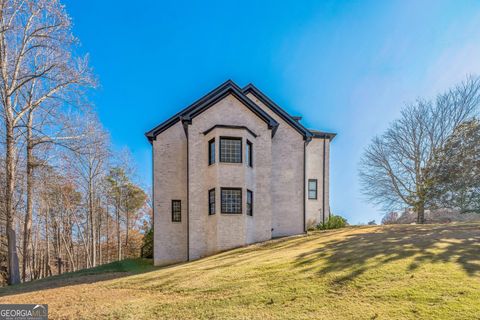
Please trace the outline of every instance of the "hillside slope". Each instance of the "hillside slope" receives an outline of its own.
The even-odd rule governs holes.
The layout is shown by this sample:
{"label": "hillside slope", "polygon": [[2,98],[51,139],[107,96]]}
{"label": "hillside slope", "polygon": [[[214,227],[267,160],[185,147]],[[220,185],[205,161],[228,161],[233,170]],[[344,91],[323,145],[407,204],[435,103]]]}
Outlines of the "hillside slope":
{"label": "hillside slope", "polygon": [[127,261],[82,272],[0,290],[0,303],[49,303],[50,318],[83,318],[87,319],[108,318],[134,319],[149,318],[172,319],[417,319],[477,319],[480,315],[480,224],[475,224],[453,225],[358,227],[326,232],[316,232],[309,235],[278,240],[230,251],[197,261],[164,268],[156,268],[143,261]]}

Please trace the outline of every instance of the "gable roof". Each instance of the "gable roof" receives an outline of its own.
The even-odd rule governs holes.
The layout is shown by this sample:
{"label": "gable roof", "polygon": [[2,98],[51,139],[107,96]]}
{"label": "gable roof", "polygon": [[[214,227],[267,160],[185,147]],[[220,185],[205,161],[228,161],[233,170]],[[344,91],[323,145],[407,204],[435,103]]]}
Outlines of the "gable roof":
{"label": "gable roof", "polygon": [[193,118],[201,113],[231,93],[234,96],[243,104],[261,119],[267,123],[269,129],[272,129],[272,137],[273,137],[278,127],[278,122],[246,96],[243,92],[241,88],[236,85],[232,80],[228,80],[192,104],[181,111],[146,133],[145,134],[149,141],[155,140],[156,136],[158,135],[180,121],[184,123],[190,124]]}
{"label": "gable roof", "polygon": [[257,88],[253,84],[249,84],[242,89],[245,95],[251,93],[264,104],[303,136],[305,140],[312,139],[314,135],[306,128],[299,122],[298,117],[294,117],[289,114],[284,110]]}
{"label": "gable roof", "polygon": [[251,93],[264,104],[274,112],[303,136],[306,141],[310,140],[313,138],[327,138],[331,140],[337,135],[334,133],[329,133],[305,128],[299,121],[303,118],[299,116],[292,116],[279,106],[272,100],[256,87],[250,83],[242,89],[245,95]]}

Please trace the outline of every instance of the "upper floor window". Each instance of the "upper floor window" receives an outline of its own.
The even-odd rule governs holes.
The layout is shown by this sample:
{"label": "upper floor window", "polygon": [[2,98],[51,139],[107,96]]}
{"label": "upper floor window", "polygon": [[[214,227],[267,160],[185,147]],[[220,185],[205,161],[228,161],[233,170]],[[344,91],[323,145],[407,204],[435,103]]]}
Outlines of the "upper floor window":
{"label": "upper floor window", "polygon": [[308,199],[317,199],[317,179],[309,179],[308,182]]}
{"label": "upper floor window", "polygon": [[221,212],[229,214],[242,214],[242,189],[238,188],[221,188]]}
{"label": "upper floor window", "polygon": [[208,205],[209,215],[213,215],[216,213],[215,210],[215,189],[210,189],[208,193]]}
{"label": "upper floor window", "polygon": [[246,210],[246,214],[250,216],[253,216],[253,192],[249,190],[247,190],[247,197]]}
{"label": "upper floor window", "polygon": [[211,139],[208,144],[208,152],[209,156],[208,157],[208,164],[210,165],[214,163],[215,163],[215,139]]}
{"label": "upper floor window", "polygon": [[220,162],[235,163],[242,163],[242,138],[230,137],[220,137]]}
{"label": "upper floor window", "polygon": [[246,155],[245,153],[246,163],[251,167],[253,167],[253,144],[248,140],[247,139],[246,148]]}
{"label": "upper floor window", "polygon": [[181,222],[181,201],[179,200],[172,200],[172,222]]}

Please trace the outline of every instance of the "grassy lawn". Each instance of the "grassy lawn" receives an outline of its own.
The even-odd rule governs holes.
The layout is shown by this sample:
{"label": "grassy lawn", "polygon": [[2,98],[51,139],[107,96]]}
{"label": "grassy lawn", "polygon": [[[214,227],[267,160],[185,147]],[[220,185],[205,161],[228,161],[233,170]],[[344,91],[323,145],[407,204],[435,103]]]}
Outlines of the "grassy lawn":
{"label": "grassy lawn", "polygon": [[230,251],[200,260],[169,267],[155,268],[146,260],[132,260],[9,288],[0,289],[0,303],[48,303],[50,318],[76,318],[95,319],[99,318],[126,319],[156,318],[161,319],[412,319],[480,319],[480,224],[453,225],[353,227],[336,231],[315,232],[308,235],[288,238]]}

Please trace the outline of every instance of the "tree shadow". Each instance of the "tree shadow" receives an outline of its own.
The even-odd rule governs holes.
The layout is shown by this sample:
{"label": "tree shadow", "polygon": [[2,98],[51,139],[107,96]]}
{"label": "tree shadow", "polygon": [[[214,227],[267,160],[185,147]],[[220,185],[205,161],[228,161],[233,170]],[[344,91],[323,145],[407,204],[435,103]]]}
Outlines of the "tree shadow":
{"label": "tree shadow", "polygon": [[441,263],[452,262],[456,263],[470,276],[480,275],[480,226],[475,224],[453,224],[451,225],[422,226],[416,225],[390,226],[373,228],[369,231],[349,234],[340,239],[321,243],[313,250],[300,254],[296,259],[295,264],[301,271],[316,271],[317,275],[324,275],[334,272],[347,272],[347,274],[334,279],[332,284],[341,284],[351,281],[366,272],[387,263],[409,258],[413,260],[408,267],[408,271],[413,271],[424,263]]}
{"label": "tree shadow", "polygon": [[[0,298],[13,295],[51,289],[77,285],[97,283],[127,277],[134,275],[149,273],[162,268],[160,267],[154,267],[152,262],[144,259],[133,259],[131,260],[124,260],[119,262],[115,262],[99,266],[95,268],[81,270],[76,272],[71,272],[31,281],[11,286],[0,288]],[[162,267],[165,269],[173,266]]]}

